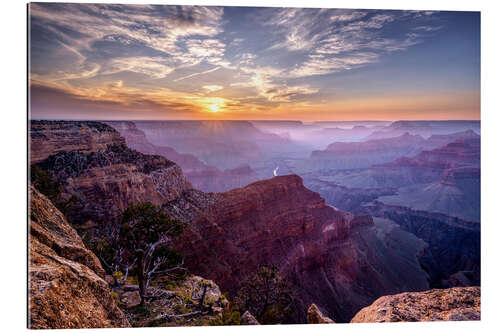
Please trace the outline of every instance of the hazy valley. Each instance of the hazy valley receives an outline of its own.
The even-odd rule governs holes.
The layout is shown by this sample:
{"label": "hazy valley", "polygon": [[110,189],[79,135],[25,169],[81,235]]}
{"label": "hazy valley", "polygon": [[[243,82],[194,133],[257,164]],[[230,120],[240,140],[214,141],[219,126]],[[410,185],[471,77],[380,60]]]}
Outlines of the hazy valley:
{"label": "hazy valley", "polygon": [[[191,274],[211,280],[232,299],[236,298],[244,280],[263,265],[276,267],[289,283],[295,298],[288,321],[300,323],[307,322],[306,313],[311,304],[316,304],[322,314],[338,322],[349,322],[358,311],[382,296],[406,292],[418,292],[436,288],[480,286],[480,257],[479,250],[480,160],[478,122],[419,122],[418,126],[409,123],[311,123],[222,121],[94,122],[31,121],[31,166],[47,173],[60,187],[61,193],[56,204],[85,241],[99,239],[130,205],[146,201],[159,206],[171,217],[187,223],[187,228],[174,245],[184,258],[184,264]],[[128,310],[127,297],[134,291],[113,288],[119,293],[118,300],[132,324],[138,325],[142,320]],[[217,312],[194,321],[199,323],[217,318]],[[340,132],[343,139],[352,140],[338,142],[332,133]],[[388,137],[372,139],[374,133],[382,133]],[[318,147],[318,136],[325,143]],[[401,126],[408,131],[401,135]]]}

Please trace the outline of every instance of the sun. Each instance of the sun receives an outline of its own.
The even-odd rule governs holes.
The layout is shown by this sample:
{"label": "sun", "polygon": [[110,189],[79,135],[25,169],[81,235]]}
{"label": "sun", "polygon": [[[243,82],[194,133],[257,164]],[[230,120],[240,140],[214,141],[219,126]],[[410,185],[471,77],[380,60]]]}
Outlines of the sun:
{"label": "sun", "polygon": [[209,108],[214,112],[218,112],[219,110],[219,106],[215,104],[211,104]]}

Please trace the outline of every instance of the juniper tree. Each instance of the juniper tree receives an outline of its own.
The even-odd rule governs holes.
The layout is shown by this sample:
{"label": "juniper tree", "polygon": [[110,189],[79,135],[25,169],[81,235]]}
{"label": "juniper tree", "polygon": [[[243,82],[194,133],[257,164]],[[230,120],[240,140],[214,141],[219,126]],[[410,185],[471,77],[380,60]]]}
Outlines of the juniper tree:
{"label": "juniper tree", "polygon": [[185,223],[172,219],[159,207],[147,202],[129,206],[123,213],[121,217],[121,225],[119,235],[119,243],[124,248],[137,260],[136,267],[141,299],[142,304],[150,281],[156,276],[171,276],[180,270],[184,270],[183,266],[183,260],[172,248],[172,242],[175,237],[180,235],[185,227]]}

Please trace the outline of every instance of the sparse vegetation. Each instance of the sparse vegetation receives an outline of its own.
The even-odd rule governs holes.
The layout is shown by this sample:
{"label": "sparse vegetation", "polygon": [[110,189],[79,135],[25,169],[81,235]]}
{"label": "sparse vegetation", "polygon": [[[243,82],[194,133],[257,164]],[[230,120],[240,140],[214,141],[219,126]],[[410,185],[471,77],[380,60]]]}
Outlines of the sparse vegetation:
{"label": "sparse vegetation", "polygon": [[136,274],[138,281],[140,291],[141,301],[143,304],[146,292],[151,280],[159,276],[173,276],[184,271],[182,256],[172,249],[172,239],[181,234],[185,226],[185,223],[170,218],[161,208],[150,203],[144,202],[129,207],[123,212],[121,220],[121,226],[119,231],[118,244],[128,253],[127,258],[132,259],[136,267]]}
{"label": "sparse vegetation", "polygon": [[240,325],[241,316],[240,312],[236,309],[231,308],[229,309],[224,309],[221,315],[217,317],[214,319],[210,320],[208,324],[212,326],[233,325]]}
{"label": "sparse vegetation", "polygon": [[61,183],[53,179],[53,178],[49,172],[43,169],[37,164],[31,164],[30,167],[30,180],[33,185],[39,192],[43,194],[62,212],[71,224],[70,212],[75,206],[78,202],[78,198],[74,195],[70,196],[68,200],[64,200],[61,198],[62,192]]}
{"label": "sparse vegetation", "polygon": [[30,167],[30,179],[32,184],[38,191],[46,196],[54,203],[58,202],[60,199],[62,190],[59,182],[53,180],[49,172],[44,170],[37,165],[33,163]]}
{"label": "sparse vegetation", "polygon": [[283,278],[276,267],[262,266],[243,283],[235,299],[235,306],[239,308],[240,314],[249,311],[262,324],[282,324],[291,322],[292,311],[291,307],[294,299],[292,290],[287,280]]}

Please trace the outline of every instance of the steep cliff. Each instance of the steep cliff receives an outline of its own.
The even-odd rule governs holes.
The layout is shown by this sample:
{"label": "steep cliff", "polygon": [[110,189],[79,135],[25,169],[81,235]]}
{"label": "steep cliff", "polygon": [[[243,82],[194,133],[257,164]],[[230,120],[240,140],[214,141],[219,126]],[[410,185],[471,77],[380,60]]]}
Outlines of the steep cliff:
{"label": "steep cliff", "polygon": [[30,203],[29,266],[29,326],[36,329],[49,328],[87,328],[110,327],[126,327],[130,326],[122,311],[118,308],[111,294],[108,285],[104,280],[104,271],[97,257],[85,247],[82,241],[76,232],[68,223],[64,217],[52,204],[48,199],[30,186]]}
{"label": "steep cliff", "polygon": [[[40,168],[49,172],[54,180],[62,184],[62,200],[68,200],[73,196],[74,200],[66,213],[73,224],[90,227],[111,221],[130,205],[143,201],[147,201],[160,205],[176,198],[192,186],[185,178],[179,166],[163,157],[156,155],[145,155],[127,147],[119,133],[109,126],[101,123],[73,121],[65,122],[31,121],[31,146],[39,147],[37,155],[45,157],[41,162],[39,157],[33,160]],[[46,139],[54,136],[53,143],[45,144]]]}
{"label": "steep cliff", "polygon": [[233,293],[238,289],[240,281],[263,265],[276,265],[293,285],[297,297],[296,308],[299,322],[305,322],[305,314],[308,306],[313,302],[326,311],[325,315],[339,322],[346,322],[361,308],[369,304],[378,297],[386,294],[409,290],[424,290],[428,288],[427,276],[418,265],[415,252],[412,260],[400,257],[378,237],[372,219],[368,216],[355,216],[340,211],[327,205],[319,195],[305,188],[300,177],[292,175],[257,182],[240,189],[218,194],[207,194],[193,190],[176,200],[167,203],[164,207],[172,216],[189,222],[190,228],[184,235],[178,248],[186,257],[186,264],[195,273],[214,280],[224,289]]}
{"label": "steep cliff", "polygon": [[71,121],[30,121],[30,128],[29,132],[30,138],[30,163],[37,163],[45,159],[49,156],[60,152],[77,151],[85,153],[95,152],[105,150],[108,145],[120,145],[125,143],[124,139],[115,131],[110,127],[100,122],[88,121],[83,122]]}
{"label": "steep cliff", "polygon": [[408,292],[395,295],[385,296],[378,299],[371,305],[360,310],[350,322],[354,323],[387,322],[391,322],[440,321],[463,321],[480,320],[481,315],[480,287],[469,287],[467,288],[435,289],[421,292],[412,293]]}

